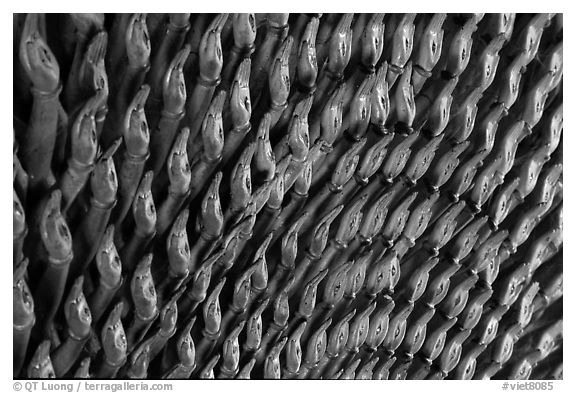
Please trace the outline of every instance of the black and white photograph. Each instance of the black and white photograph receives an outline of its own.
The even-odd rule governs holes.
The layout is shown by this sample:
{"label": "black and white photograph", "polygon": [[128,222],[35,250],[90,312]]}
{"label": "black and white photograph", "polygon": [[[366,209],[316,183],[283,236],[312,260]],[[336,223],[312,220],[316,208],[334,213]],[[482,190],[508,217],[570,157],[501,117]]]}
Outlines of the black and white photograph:
{"label": "black and white photograph", "polygon": [[[87,380],[74,391],[106,390],[104,383],[144,380],[173,380],[230,379],[365,380],[499,380],[496,390],[552,390],[563,378],[563,13],[13,13],[12,123],[13,159],[13,299],[12,374],[14,391],[66,390],[66,385],[44,379]],[[124,385],[117,391],[146,390],[138,385]],[[385,383],[370,388],[386,390]]]}

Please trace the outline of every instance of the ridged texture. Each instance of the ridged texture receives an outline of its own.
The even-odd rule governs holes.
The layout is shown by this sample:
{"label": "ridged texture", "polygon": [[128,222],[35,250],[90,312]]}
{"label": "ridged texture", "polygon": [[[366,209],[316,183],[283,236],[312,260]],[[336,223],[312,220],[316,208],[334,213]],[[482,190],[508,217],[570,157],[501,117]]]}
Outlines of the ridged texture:
{"label": "ridged texture", "polygon": [[562,137],[563,123],[563,15],[547,14],[64,14],[32,15],[14,14],[14,271],[13,286],[14,378],[135,378],[562,379],[563,223]]}

